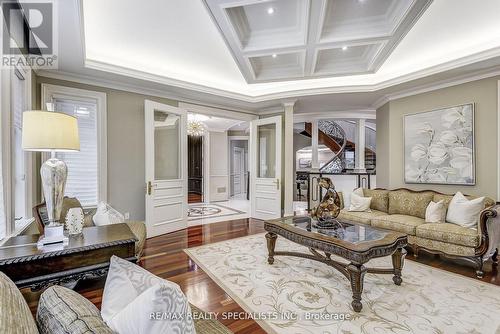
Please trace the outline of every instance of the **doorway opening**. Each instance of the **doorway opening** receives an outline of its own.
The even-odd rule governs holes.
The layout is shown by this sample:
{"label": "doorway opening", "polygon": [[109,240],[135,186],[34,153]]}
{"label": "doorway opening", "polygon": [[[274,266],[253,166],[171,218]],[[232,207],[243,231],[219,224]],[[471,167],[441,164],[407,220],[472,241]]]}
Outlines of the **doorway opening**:
{"label": "doorway opening", "polygon": [[199,203],[203,202],[203,136],[188,135],[188,203]]}
{"label": "doorway opening", "polygon": [[195,225],[205,224],[227,220],[245,218],[249,217],[250,205],[248,188],[249,184],[248,178],[249,122],[216,116],[205,115],[200,113],[188,113],[187,135],[188,147],[188,225]]}

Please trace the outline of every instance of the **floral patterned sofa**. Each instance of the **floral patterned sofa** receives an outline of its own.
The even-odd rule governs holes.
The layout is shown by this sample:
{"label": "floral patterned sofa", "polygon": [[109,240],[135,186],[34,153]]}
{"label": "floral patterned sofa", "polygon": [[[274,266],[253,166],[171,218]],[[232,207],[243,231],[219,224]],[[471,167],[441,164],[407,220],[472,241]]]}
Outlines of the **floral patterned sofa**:
{"label": "floral patterned sofa", "polygon": [[425,223],[425,216],[426,208],[431,201],[437,202],[444,199],[446,209],[453,196],[432,191],[415,191],[404,189],[387,190],[383,189],[363,189],[364,196],[372,198],[370,206],[371,212],[351,212],[344,208],[340,213],[339,218],[373,226],[407,233],[409,245],[416,256],[422,250],[451,257],[459,257],[471,261],[477,268],[476,275],[481,278],[484,274],[483,269],[483,263],[491,256],[496,264],[500,239],[500,223],[496,217],[500,218],[500,205],[495,205],[495,201],[486,197],[484,210],[479,215],[477,229],[472,229],[449,223]]}

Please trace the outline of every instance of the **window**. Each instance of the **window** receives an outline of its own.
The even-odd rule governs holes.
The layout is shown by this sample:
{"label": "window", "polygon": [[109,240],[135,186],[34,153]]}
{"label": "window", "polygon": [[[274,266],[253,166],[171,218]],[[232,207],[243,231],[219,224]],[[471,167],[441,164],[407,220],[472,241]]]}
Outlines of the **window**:
{"label": "window", "polygon": [[27,110],[26,91],[26,80],[23,72],[16,69],[13,74],[11,84],[11,121],[12,125],[11,132],[11,154],[12,172],[11,172],[13,192],[12,204],[15,224],[15,230],[22,228],[29,215],[29,211],[27,200],[28,191],[27,186],[28,163],[27,155],[29,154],[22,149],[22,116],[24,111]]}
{"label": "window", "polygon": [[76,197],[84,207],[96,207],[99,201],[106,201],[106,145],[105,122],[106,118],[105,111],[105,94],[96,92],[43,84],[42,89],[43,105],[47,104],[55,111],[63,112],[76,117],[78,122],[80,141],[80,152],[57,152],[56,156],[67,164],[68,170],[68,176],[65,191],[65,196]]}
{"label": "window", "polygon": [[31,109],[31,69],[16,68],[15,69],[2,71],[1,76],[2,91],[6,91],[1,102],[1,109],[7,111],[1,113],[1,155],[0,174],[1,172],[0,189],[0,239],[21,231],[31,221],[31,208],[33,204],[32,181],[32,161],[31,154],[22,150],[22,118],[24,110]]}

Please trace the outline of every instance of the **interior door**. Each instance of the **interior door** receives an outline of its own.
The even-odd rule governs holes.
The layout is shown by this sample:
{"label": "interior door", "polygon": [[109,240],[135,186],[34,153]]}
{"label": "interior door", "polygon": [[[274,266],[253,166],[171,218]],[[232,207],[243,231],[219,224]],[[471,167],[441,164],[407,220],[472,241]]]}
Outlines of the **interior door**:
{"label": "interior door", "polygon": [[187,198],[187,183],[188,179],[187,160],[187,112],[182,109],[147,100],[145,100],[145,125],[146,179],[146,218],[147,236],[151,237],[187,228],[187,213],[188,209]]}
{"label": "interior door", "polygon": [[252,180],[251,185],[251,209],[252,217],[260,219],[272,219],[281,217],[281,177],[282,145],[282,120],[280,116],[277,116],[251,121],[251,161],[252,163],[250,175]]}

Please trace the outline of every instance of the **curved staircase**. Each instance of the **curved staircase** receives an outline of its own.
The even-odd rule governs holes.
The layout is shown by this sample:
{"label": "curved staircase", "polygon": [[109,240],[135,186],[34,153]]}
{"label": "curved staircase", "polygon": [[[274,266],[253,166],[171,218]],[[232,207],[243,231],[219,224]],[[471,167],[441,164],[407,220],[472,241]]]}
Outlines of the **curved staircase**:
{"label": "curved staircase", "polygon": [[[345,152],[355,152],[355,143],[348,140],[345,131],[339,124],[334,121],[324,120],[320,120],[318,123],[318,142],[328,147],[334,154],[334,155],[324,166],[320,168],[320,172],[327,173],[340,173],[346,171],[345,158]],[[375,152],[368,148],[365,148],[365,165],[367,170],[375,170],[376,158]],[[312,124],[306,122],[304,130],[301,134],[311,137],[312,135]]]}

